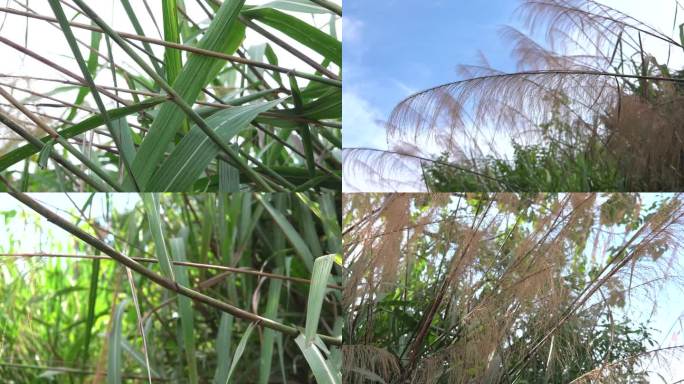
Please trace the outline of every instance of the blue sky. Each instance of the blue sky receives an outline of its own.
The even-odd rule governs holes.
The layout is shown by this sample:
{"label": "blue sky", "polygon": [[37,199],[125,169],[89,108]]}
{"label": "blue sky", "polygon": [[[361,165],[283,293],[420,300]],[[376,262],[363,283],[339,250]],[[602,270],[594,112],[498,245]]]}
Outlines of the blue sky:
{"label": "blue sky", "polygon": [[374,1],[346,0],[345,5],[345,15],[343,32],[344,52],[343,72],[344,82],[343,117],[345,146],[376,146],[384,142],[384,132],[377,127],[370,126],[374,119],[384,119],[399,101],[413,92],[442,83],[453,81],[457,78],[456,68],[458,64],[476,62],[478,49],[485,54],[493,66],[501,68],[511,67],[507,49],[498,35],[498,27],[514,21],[511,16],[518,4],[515,0],[491,0],[486,2],[434,0],[394,0]]}
{"label": "blue sky", "polygon": [[[514,71],[515,65],[509,54],[511,49],[499,35],[500,26],[509,25],[523,27],[514,13],[521,1],[507,0],[473,1],[469,0],[346,0],[343,27],[343,101],[344,147],[369,147],[387,149],[384,129],[382,125],[395,105],[410,94],[430,87],[460,79],[455,68],[460,64],[478,64],[479,51],[486,57],[491,66],[500,70]],[[601,0],[600,2],[636,17],[666,33],[673,35],[674,0]],[[344,191],[422,191],[425,187],[413,173],[403,180],[408,183],[389,186],[385,183],[378,183],[356,174],[352,186],[349,177],[345,177]],[[648,42],[649,51],[655,54],[663,63],[668,51]],[[507,137],[496,143],[500,153],[509,153],[511,148]],[[673,52],[671,64],[684,64],[682,52]],[[433,147],[426,152],[435,152]]]}

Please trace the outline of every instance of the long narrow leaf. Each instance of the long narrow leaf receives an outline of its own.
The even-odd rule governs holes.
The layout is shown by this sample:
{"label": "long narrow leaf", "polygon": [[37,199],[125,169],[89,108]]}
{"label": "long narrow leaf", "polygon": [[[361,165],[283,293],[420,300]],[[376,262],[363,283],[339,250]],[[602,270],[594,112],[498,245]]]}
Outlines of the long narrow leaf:
{"label": "long narrow leaf", "polygon": [[123,342],[122,333],[122,322],[126,305],[128,304],[128,300],[124,300],[117,306],[114,317],[112,320],[113,324],[111,330],[108,340],[108,353],[107,376],[107,384],[121,384],[122,380],[122,369],[123,365],[122,358],[122,346]]}
{"label": "long narrow leaf", "polygon": [[319,53],[326,58],[339,65],[342,63],[342,45],[340,41],[295,17],[284,13],[272,8],[257,8],[242,12],[245,16],[262,22],[282,32],[308,47]]}
{"label": "long narrow leaf", "polygon": [[[271,370],[273,355],[274,340],[276,333],[275,331],[269,329],[264,330],[263,334],[259,364],[259,384],[267,384],[269,381]],[[276,319],[278,307],[280,300],[280,295],[282,284],[282,280],[271,280],[269,284],[268,298],[264,315],[266,318]],[[277,268],[273,273],[281,273],[281,269]]]}
{"label": "long narrow leaf", "polygon": [[333,263],[335,254],[321,256],[317,258],[314,263],[309,292],[308,299],[306,317],[305,334],[307,343],[311,344],[316,336],[317,328],[320,321],[320,314],[327,287],[328,280]]}
{"label": "long narrow leaf", "polygon": [[141,194],[145,211],[147,215],[149,226],[155,245],[155,253],[160,264],[163,275],[172,280],[176,281],[173,269],[170,256],[168,252],[168,248],[162,227],[161,216],[159,204],[159,195],[152,193]]}
{"label": "long narrow leaf", "polygon": [[302,333],[294,340],[302,352],[314,375],[318,384],[340,384],[341,380],[337,379],[339,375],[333,371],[327,363],[324,356],[315,344],[307,342],[305,337]]}
{"label": "long narrow leaf", "polygon": [[286,237],[293,246],[298,254],[309,270],[311,270],[313,266],[313,261],[314,257],[306,244],[306,243],[283,214],[283,213],[275,209],[261,194],[255,196],[269,213],[280,229],[284,232]]}
{"label": "long narrow leaf", "polygon": [[222,384],[228,382],[228,374],[230,369],[232,360],[230,354],[232,342],[232,331],[234,319],[232,315],[226,313],[222,313],[217,337],[215,349],[217,354],[217,367],[214,378],[214,384]]}
{"label": "long narrow leaf", "polygon": [[[144,189],[155,171],[161,162],[165,149],[171,142],[185,118],[185,113],[175,102],[166,102],[155,119],[146,137],[142,142],[133,166],[133,172],[137,180]],[[198,48],[209,50],[222,51],[231,33],[235,20],[243,5],[244,0],[226,0],[220,7],[211,25],[199,43]],[[175,82],[173,87],[185,102],[193,103],[196,99],[206,80],[204,76],[198,76],[198,74],[205,74],[212,69],[217,59],[199,55],[190,55],[181,72]]]}
{"label": "long narrow leaf", "polygon": [[256,325],[255,323],[250,323],[242,337],[236,349],[226,380],[226,384],[228,384],[233,374],[238,362],[242,356],[244,352],[248,340],[252,332]]}
{"label": "long narrow leaf", "polygon": [[[184,296],[179,296],[178,300],[182,331],[183,346],[189,370],[189,377],[190,383],[195,384],[199,382],[198,375],[195,346],[194,327],[194,318],[192,305],[192,301],[188,298]],[[185,254],[185,239],[176,237],[170,240],[171,255],[173,256],[173,260],[182,262],[186,261]],[[185,286],[189,286],[189,281],[186,269],[179,266],[174,265],[175,274],[178,284]]]}
{"label": "long narrow leaf", "polygon": [[[69,139],[96,128],[104,124],[104,117],[98,114],[88,118],[68,128],[57,131],[62,138]],[[11,151],[0,157],[0,172],[40,151],[33,144],[27,144]],[[153,107],[167,99],[161,97],[156,97],[145,100],[139,103],[115,109],[109,110],[109,116],[113,119],[118,119]],[[46,144],[52,139],[49,135],[40,140]]]}
{"label": "long narrow leaf", "polygon": [[[151,178],[145,190],[156,191],[184,191],[190,189],[196,180],[211,161],[218,155],[220,148],[203,133],[197,126],[193,126],[188,135],[184,137],[159,170]],[[228,141],[246,127],[260,113],[267,111],[282,102],[282,99],[269,102],[231,108],[212,115],[206,122],[213,131],[224,141]]]}

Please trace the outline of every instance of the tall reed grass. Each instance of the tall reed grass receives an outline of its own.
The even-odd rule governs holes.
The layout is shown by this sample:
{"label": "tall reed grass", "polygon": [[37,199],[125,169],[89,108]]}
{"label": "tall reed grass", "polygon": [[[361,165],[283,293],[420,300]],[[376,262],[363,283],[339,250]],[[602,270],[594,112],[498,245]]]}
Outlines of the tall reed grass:
{"label": "tall reed grass", "polygon": [[341,233],[338,218],[339,194],[148,194],[138,195],[112,194],[64,195],[44,201],[44,196],[11,192],[17,203],[2,213],[5,228],[14,234],[0,243],[0,376],[7,382],[33,382],[47,379],[58,383],[93,382],[121,383],[134,381],[203,383],[288,382],[341,384],[341,354],[343,314],[339,304],[344,285],[340,272]]}
{"label": "tall reed grass", "polygon": [[[302,191],[339,188],[341,181],[341,43],[338,29],[341,21],[341,6],[329,1],[275,1],[258,6],[245,5],[244,0],[163,1],[156,4],[118,0],[107,4],[128,18],[113,24],[103,8],[80,0],[51,0],[40,4],[18,1],[0,8],[0,13],[13,26],[0,29],[2,52],[42,65],[32,73],[0,67],[0,122],[6,139],[0,139],[0,171],[16,189],[27,191],[240,191]],[[56,54],[47,53],[31,31],[35,29],[64,36]],[[16,27],[23,21],[26,29]]]}

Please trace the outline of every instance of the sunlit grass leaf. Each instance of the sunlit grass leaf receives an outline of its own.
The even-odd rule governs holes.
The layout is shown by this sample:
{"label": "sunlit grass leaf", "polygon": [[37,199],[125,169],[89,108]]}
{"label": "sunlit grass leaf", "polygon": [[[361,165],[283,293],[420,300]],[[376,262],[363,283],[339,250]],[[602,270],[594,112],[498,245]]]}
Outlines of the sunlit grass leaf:
{"label": "sunlit grass leaf", "polygon": [[[172,102],[164,103],[160,111],[154,120],[147,135],[142,142],[133,165],[133,173],[140,186],[145,190],[155,170],[159,165],[164,155],[163,149],[169,145],[185,119],[185,115],[179,106]],[[221,52],[226,49],[226,44],[230,42],[229,36],[232,32],[232,27],[238,14],[242,8],[244,0],[226,0],[220,7],[207,31],[198,44],[199,48]],[[207,79],[202,75],[210,72],[218,59],[210,57],[191,54],[174,84],[174,88],[185,101],[191,103],[195,101]]]}
{"label": "sunlit grass leaf", "polygon": [[[221,149],[205,135],[197,126],[193,126],[188,135],[184,137],[169,156],[162,166],[151,178],[145,189],[151,191],[184,191],[191,188],[193,184],[207,166],[216,156]],[[228,141],[246,127],[258,114],[269,110],[281,103],[282,99],[274,101],[226,109],[213,115],[207,119],[207,123],[223,140]]]}
{"label": "sunlit grass leaf", "polygon": [[341,375],[333,371],[326,361],[326,360],[322,353],[316,345],[316,344],[307,342],[306,337],[301,333],[295,340],[311,369],[318,384],[341,384]]}
{"label": "sunlit grass leaf", "polygon": [[308,0],[276,0],[265,4],[259,7],[265,8],[267,7],[279,9],[286,11],[318,14],[331,12],[324,8],[314,4]]}
{"label": "sunlit grass leaf", "polygon": [[316,28],[293,16],[284,13],[272,8],[258,8],[244,11],[243,14],[248,17],[257,20],[282,32],[306,46],[319,53],[336,64],[341,66],[342,58],[342,45],[340,41]]}
{"label": "sunlit grass leaf", "polygon": [[[164,40],[175,43],[180,43],[180,35],[178,19],[177,4],[176,0],[163,0],[162,5]],[[165,50],[164,57],[167,82],[173,85],[174,81],[180,73],[182,68],[182,62],[181,53],[178,49],[166,48]]]}
{"label": "sunlit grass leaf", "polygon": [[318,257],[314,262],[308,298],[306,318],[305,333],[307,343],[313,343],[317,330],[320,319],[320,315],[323,302],[326,293],[328,281],[332,267],[335,255],[331,254]]}

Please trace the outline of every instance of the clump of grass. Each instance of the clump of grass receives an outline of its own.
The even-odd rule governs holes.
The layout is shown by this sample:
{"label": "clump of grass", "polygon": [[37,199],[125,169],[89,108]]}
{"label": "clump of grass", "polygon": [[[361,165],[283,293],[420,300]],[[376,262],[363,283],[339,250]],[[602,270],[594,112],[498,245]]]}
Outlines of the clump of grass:
{"label": "clump of grass", "polygon": [[[425,179],[428,189],[432,191],[524,191],[528,192],[557,191],[579,192],[592,191],[623,191],[630,188],[626,186],[628,176],[622,175],[617,162],[601,148],[590,151],[578,153],[566,152],[557,144],[552,144],[547,147],[539,145],[526,146],[514,145],[514,156],[510,162],[492,157],[478,160],[477,166],[465,163],[455,167],[450,163],[449,154],[445,153],[434,163],[425,164]],[[468,170],[477,169],[476,174]]]}
{"label": "clump of grass", "polygon": [[[2,73],[0,91],[10,105],[0,111],[0,120],[12,140],[0,143],[0,173],[18,189],[28,191],[211,191],[246,190],[267,191],[339,189],[341,178],[339,155],[341,144],[341,45],[336,27],[341,21],[339,6],[332,2],[295,6],[276,1],[262,6],[245,6],[244,0],[185,2],[168,1],[146,8],[149,15],[138,14],[128,0],[113,4],[125,12],[135,33],[116,30],[93,6],[79,0],[54,0],[44,5],[16,2],[14,7],[0,7],[6,18],[26,20],[28,33],[36,24],[49,25],[64,36],[65,52],[79,70],[75,73],[61,66],[30,45],[17,44],[17,36],[0,36],[0,44],[45,65],[45,73]],[[293,63],[295,69],[282,67],[281,62]],[[152,30],[159,33],[163,39],[150,36]],[[251,42],[258,38],[265,42],[257,45]]]}
{"label": "clump of grass", "polygon": [[[343,287],[339,269],[340,233],[337,209],[322,208],[338,206],[336,194],[170,194],[150,195],[96,194],[76,199],[86,203],[72,206],[69,195],[52,201],[56,208],[39,201],[43,198],[12,192],[18,203],[9,211],[0,213],[15,235],[0,245],[1,344],[8,347],[0,350],[0,376],[9,381],[30,382],[49,377],[56,383],[80,382],[100,378],[110,383],[151,380],[155,382],[225,383],[286,381],[290,382],[341,384],[342,313],[339,304]],[[54,223],[40,244],[24,241],[35,238],[28,234],[43,230],[41,216]],[[272,220],[274,216],[286,221],[293,232],[288,233]],[[127,209],[122,206],[125,200],[134,201]]]}

